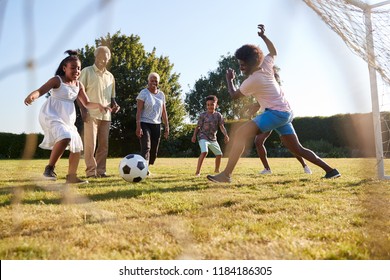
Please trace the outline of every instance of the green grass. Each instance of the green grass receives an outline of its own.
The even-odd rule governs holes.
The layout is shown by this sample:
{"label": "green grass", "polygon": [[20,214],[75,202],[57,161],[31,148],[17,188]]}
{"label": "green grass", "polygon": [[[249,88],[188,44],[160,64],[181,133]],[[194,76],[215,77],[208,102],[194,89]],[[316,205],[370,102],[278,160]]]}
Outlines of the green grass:
{"label": "green grass", "polygon": [[[68,186],[64,184],[68,161],[63,158],[55,169],[60,179],[56,182],[45,182],[39,178],[48,160],[34,160],[28,161],[0,160],[0,259],[135,259],[139,260],[184,259],[214,260],[225,259],[280,259],[284,260],[339,259],[390,259],[390,181],[375,180],[375,159],[327,159],[328,163],[337,167],[342,174],[341,178],[330,180],[320,179],[324,175],[321,169],[310,164],[314,173],[310,175],[304,174],[300,165],[295,159],[270,159],[274,174],[265,176],[257,175],[261,165],[258,159],[242,158],[237,165],[231,184],[215,184],[207,181],[205,175],[214,170],[214,158],[207,158],[204,163],[201,177],[194,177],[197,158],[178,159],[158,158],[151,171],[154,175],[139,183],[128,183],[119,178],[117,169],[120,159],[108,159],[108,173],[116,175],[106,179],[93,179],[88,185]],[[84,164],[81,160],[78,174],[83,175]],[[228,159],[223,158],[222,167]]]}

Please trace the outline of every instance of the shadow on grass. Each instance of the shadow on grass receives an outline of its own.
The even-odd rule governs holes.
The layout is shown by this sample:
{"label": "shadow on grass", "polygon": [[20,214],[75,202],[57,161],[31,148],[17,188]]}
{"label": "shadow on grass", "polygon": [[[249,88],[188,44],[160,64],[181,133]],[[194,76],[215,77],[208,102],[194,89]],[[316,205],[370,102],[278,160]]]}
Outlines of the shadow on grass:
{"label": "shadow on grass", "polygon": [[[61,204],[65,203],[70,204],[77,204],[88,203],[92,201],[99,201],[134,198],[144,195],[155,193],[191,192],[203,189],[207,187],[206,182],[194,182],[190,184],[183,184],[183,180],[178,179],[160,182],[160,177],[157,184],[167,184],[167,188],[161,187],[154,187],[152,182],[148,182],[121,184],[117,181],[123,182],[122,179],[115,180],[106,181],[96,181],[90,184],[74,185],[70,185],[63,183],[59,183],[47,185],[40,185],[32,183],[19,186],[14,186],[4,187],[0,189],[0,195],[12,195],[9,199],[5,198],[3,202],[0,203],[0,207],[8,206],[12,204]],[[65,194],[69,189],[75,191],[79,190],[84,191],[88,189],[107,188],[112,188],[101,193],[89,194],[73,194],[71,198]],[[30,192],[51,192],[60,195],[60,197],[52,198],[30,198],[27,193]],[[178,186],[171,187],[172,184],[176,184]],[[115,187],[115,191],[111,189]]]}
{"label": "shadow on grass", "polygon": [[162,188],[158,188],[138,189],[134,189],[111,191],[105,193],[97,194],[86,195],[86,197],[93,201],[100,201],[116,199],[121,199],[134,198],[138,197],[142,195],[146,195],[156,193],[162,193],[187,192],[200,190],[200,187],[196,187],[176,186],[178,187]]}
{"label": "shadow on grass", "polygon": [[[271,188],[275,188],[288,186],[294,183],[298,183],[297,187],[303,187],[311,181],[307,178],[303,179],[295,180],[288,179],[284,180],[263,180],[260,182],[247,183],[217,184],[209,182],[206,178],[200,177],[191,177],[181,178],[174,175],[164,175],[153,178],[151,177],[138,183],[129,183],[120,178],[99,179],[91,180],[90,184],[74,185],[68,185],[64,183],[52,182],[36,182],[18,186],[12,186],[0,188],[0,195],[12,195],[9,199],[5,198],[3,202],[0,202],[0,207],[8,206],[12,204],[61,204],[65,203],[72,204],[78,204],[87,203],[91,201],[117,200],[122,199],[136,198],[142,195],[157,193],[192,192],[208,188],[248,188],[255,191],[264,187]],[[322,193],[339,188],[341,186],[318,186],[315,185],[305,190],[305,193]],[[29,192],[49,192],[58,193],[60,197],[48,198],[30,198],[26,193]],[[72,199],[67,199],[65,192],[69,189],[76,191],[86,192],[90,189],[98,189],[103,192],[88,194],[73,194]],[[342,184],[341,188],[352,188],[361,186],[367,183],[369,179],[363,179],[352,183]],[[297,194],[285,194],[285,198],[301,199],[301,196]],[[264,198],[264,200],[272,200],[281,198],[281,194],[276,196]],[[317,182],[312,183],[317,184]]]}

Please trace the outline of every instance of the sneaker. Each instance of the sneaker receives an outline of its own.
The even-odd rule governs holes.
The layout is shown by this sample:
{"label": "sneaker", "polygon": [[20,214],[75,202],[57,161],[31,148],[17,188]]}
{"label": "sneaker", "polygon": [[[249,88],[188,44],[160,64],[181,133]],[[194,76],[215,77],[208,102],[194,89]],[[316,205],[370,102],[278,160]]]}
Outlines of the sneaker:
{"label": "sneaker", "polygon": [[69,184],[83,184],[90,183],[86,180],[83,180],[79,178],[78,178],[76,174],[70,174],[66,176],[66,183]]}
{"label": "sneaker", "polygon": [[103,173],[96,176],[99,178],[108,178],[111,176],[106,174],[107,173]]}
{"label": "sneaker", "polygon": [[43,174],[44,178],[44,179],[49,180],[57,180],[57,175],[54,171],[54,166],[47,165],[45,168],[45,170]]}
{"label": "sneaker", "polygon": [[327,172],[323,178],[327,179],[336,178],[340,177],[341,175],[337,169],[332,169],[331,171]]}
{"label": "sneaker", "polygon": [[304,173],[308,174],[312,174],[312,172],[310,168],[306,165],[303,169],[304,169]]}
{"label": "sneaker", "polygon": [[222,172],[216,175],[207,175],[207,179],[213,182],[218,183],[231,183],[231,178],[227,176]]}
{"label": "sneaker", "polygon": [[261,171],[258,173],[264,175],[271,174],[272,174],[272,171],[269,169],[265,169]]}

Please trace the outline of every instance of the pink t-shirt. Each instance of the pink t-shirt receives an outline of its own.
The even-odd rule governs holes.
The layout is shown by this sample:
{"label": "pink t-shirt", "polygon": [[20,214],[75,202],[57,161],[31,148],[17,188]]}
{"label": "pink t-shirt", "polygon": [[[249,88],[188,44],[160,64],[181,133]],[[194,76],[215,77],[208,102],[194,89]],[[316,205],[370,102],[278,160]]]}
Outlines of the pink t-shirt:
{"label": "pink t-shirt", "polygon": [[274,62],[273,55],[266,55],[260,69],[251,74],[246,80],[244,80],[240,87],[240,91],[243,95],[248,96],[253,96],[261,106],[261,110],[269,109],[287,112],[288,111],[292,111],[288,102],[285,98],[280,86],[275,79],[273,70]]}

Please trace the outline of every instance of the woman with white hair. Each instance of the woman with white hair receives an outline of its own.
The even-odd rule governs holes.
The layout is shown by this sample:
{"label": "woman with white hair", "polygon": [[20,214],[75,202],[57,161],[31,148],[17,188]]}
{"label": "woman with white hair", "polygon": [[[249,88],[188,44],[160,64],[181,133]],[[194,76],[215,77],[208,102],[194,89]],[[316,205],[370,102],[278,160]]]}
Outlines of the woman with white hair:
{"label": "woman with white hair", "polygon": [[153,165],[157,157],[158,150],[161,137],[161,123],[164,122],[164,137],[167,138],[169,134],[169,128],[168,117],[166,109],[166,104],[165,95],[158,87],[160,81],[160,77],[158,73],[153,72],[148,75],[148,86],[140,92],[137,98],[136,130],[136,135],[140,140],[141,152],[141,156],[143,156],[148,163],[148,165]]}

